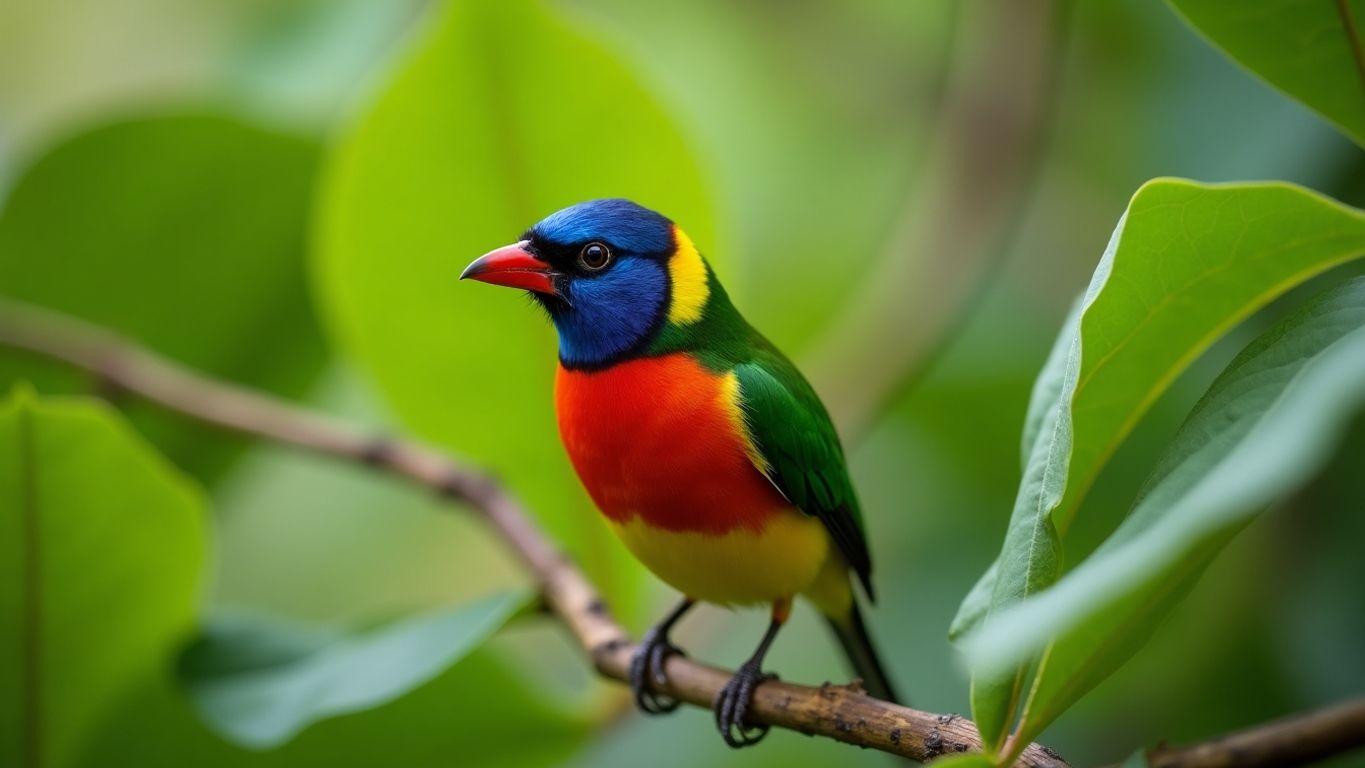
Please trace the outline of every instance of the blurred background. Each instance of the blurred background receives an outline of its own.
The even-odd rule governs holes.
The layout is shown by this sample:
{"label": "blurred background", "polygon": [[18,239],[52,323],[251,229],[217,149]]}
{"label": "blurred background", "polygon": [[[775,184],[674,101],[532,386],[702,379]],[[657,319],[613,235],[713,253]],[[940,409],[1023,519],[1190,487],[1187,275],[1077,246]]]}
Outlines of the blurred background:
{"label": "blurred background", "polygon": [[[967,685],[945,633],[960,600],[998,550],[1019,477],[1019,436],[1031,384],[1072,300],[1084,287],[1129,196],[1148,178],[1171,175],[1209,181],[1284,178],[1365,207],[1365,156],[1324,122],[1227,61],[1161,3],[732,2],[312,0],[0,0],[0,292],[110,325],[192,366],[286,396],[387,433],[413,434],[498,473],[609,594],[618,616],[639,633],[673,596],[630,561],[601,524],[567,469],[551,416],[552,331],[514,294],[455,284],[461,267],[556,208],[589,196],[628,196],[666,212],[692,234],[748,317],[805,368],[841,422],[868,520],[882,601],[868,617],[897,681],[919,709],[967,713]],[[1119,761],[1142,743],[1189,741],[1343,697],[1365,688],[1365,605],[1361,605],[1365,424],[1357,424],[1332,471],[1240,535],[1148,647],[1041,738],[1079,766]],[[647,719],[631,713],[621,687],[595,682],[566,635],[546,621],[523,622],[412,695],[373,711],[323,721],[277,751],[247,751],[209,734],[166,675],[131,691],[82,753],[90,765],[292,765],[637,765],[642,754],[655,766],[881,764],[891,758],[781,731],[742,754],[725,749],[703,710]],[[201,429],[128,401],[136,426],[209,492],[215,531],[205,570],[204,613],[227,609],[340,627],[361,627],[526,583],[504,549],[476,522],[384,477]],[[1074,563],[1118,523],[1164,442],[1217,371],[1297,293],[1241,327],[1178,380],[1124,446],[1087,500],[1067,545]],[[826,631],[804,606],[769,658],[785,680],[814,684],[847,676]],[[693,657],[733,667],[750,651],[767,617],[705,608],[676,635]],[[90,391],[96,383],[54,365],[0,350],[0,392],[25,379],[43,393]]]}

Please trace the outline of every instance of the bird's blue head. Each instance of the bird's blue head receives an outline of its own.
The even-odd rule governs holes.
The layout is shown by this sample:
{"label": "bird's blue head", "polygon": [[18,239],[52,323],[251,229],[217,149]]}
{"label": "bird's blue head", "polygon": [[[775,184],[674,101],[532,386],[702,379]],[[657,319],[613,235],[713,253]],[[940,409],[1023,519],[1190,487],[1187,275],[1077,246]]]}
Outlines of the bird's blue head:
{"label": "bird's blue head", "polygon": [[687,324],[697,321],[703,314],[710,292],[707,266],[688,237],[665,216],[624,199],[607,199],[584,202],[553,213],[528,230],[519,242],[490,252],[468,266],[461,277],[528,290],[548,312],[558,331],[560,359],[567,367],[599,368],[639,353],[669,323]]}

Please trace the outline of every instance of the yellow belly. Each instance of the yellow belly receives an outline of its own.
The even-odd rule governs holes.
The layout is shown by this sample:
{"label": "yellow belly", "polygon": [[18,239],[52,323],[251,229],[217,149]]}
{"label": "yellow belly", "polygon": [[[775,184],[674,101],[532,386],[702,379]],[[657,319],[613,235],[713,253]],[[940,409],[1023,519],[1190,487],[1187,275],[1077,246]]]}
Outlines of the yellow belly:
{"label": "yellow belly", "polygon": [[816,518],[794,511],[771,518],[761,532],[741,528],[721,535],[668,531],[647,526],[636,516],[623,523],[608,521],[630,551],[663,581],[696,600],[722,604],[767,603],[813,590],[828,591],[829,587],[815,584],[834,572],[845,586],[848,582],[842,567],[831,568],[826,565],[842,566],[842,560],[831,550],[829,534]]}

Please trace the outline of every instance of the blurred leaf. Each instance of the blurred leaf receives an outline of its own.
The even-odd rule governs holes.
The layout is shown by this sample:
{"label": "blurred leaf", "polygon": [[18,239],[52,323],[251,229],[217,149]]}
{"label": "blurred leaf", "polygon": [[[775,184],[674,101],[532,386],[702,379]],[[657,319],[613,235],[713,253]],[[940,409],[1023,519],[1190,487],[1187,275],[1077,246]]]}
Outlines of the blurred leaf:
{"label": "blurred leaf", "polygon": [[420,13],[425,0],[389,0],[378,4],[369,0],[291,0],[268,2],[255,1],[256,11],[237,32],[224,62],[226,86],[234,101],[257,114],[267,115],[272,124],[309,125],[328,128],[393,47],[402,42]]}
{"label": "blurred leaf", "polygon": [[1365,147],[1365,61],[1362,57],[1361,19],[1365,19],[1365,0],[1314,1],[1310,0],[1243,0],[1234,3],[1223,0],[1168,0],[1172,6],[1216,47],[1273,86],[1311,108]]}
{"label": "blurred leaf", "polygon": [[[261,444],[244,456],[214,488],[218,564],[211,600],[216,606],[322,624],[356,626],[394,617],[410,616],[472,600],[497,591],[520,588],[532,582],[524,567],[477,515],[466,514],[421,486],[396,480],[390,473],[358,471],[354,465],[280,445]],[[305,399],[310,408],[343,416],[361,429],[376,434],[392,431],[370,388],[364,387],[350,368],[336,360]]]}
{"label": "blurred leaf", "polygon": [[1017,668],[997,673],[983,674],[974,671],[969,681],[969,697],[972,710],[985,750],[993,754],[999,751],[1009,733],[1017,713],[1017,708],[1021,698],[1028,668],[1022,665]]}
{"label": "blurred leaf", "polygon": [[1281,322],[1245,349],[1213,384],[1173,440],[1128,519],[1100,549],[1055,586],[999,614],[962,644],[974,668],[990,673],[1008,669],[1038,653],[1044,654],[1020,727],[1020,740],[1029,741],[1057,716],[1131,657],[1227,542],[1264,508],[1305,482],[1324,465],[1354,415],[1365,406],[1365,277],[1337,287]]}
{"label": "blurred leaf", "polygon": [[452,2],[442,8],[378,98],[341,140],[330,164],[318,230],[317,280],[333,334],[371,376],[412,431],[490,466],[520,494],[556,538],[585,563],[628,615],[629,601],[620,599],[641,581],[620,571],[629,558],[599,523],[563,455],[551,406],[556,343],[546,319],[519,294],[456,282],[461,270],[473,257],[515,239],[541,216],[585,198],[626,196],[673,216],[705,250],[713,238],[699,174],[684,141],[651,97],[606,50],[531,0],[502,3]]}
{"label": "blurred leaf", "polygon": [[995,584],[998,577],[999,560],[991,563],[963,600],[949,628],[949,638],[955,641],[966,631],[975,625],[989,613]]}
{"label": "blurred leaf", "polygon": [[160,670],[168,654],[192,628],[204,541],[203,500],[195,488],[156,454],[117,417],[93,401],[37,400],[20,390],[0,406],[0,634],[0,764],[67,766],[77,755],[90,732],[129,685]]}
{"label": "blurred leaf", "polygon": [[719,273],[739,309],[768,337],[797,361],[840,313],[887,248],[888,237],[903,214],[912,186],[927,150],[926,131],[940,106],[944,55],[958,33],[956,4],[871,1],[769,4],[703,0],[681,3],[642,3],[631,0],[576,0],[565,7],[588,18],[668,101],[680,105],[679,117],[713,177],[725,239],[706,251],[731,253],[731,263]]}
{"label": "blurred leaf", "polygon": [[[109,326],[198,369],[290,396],[302,393],[320,371],[324,351],[304,288],[303,239],[317,149],[311,141],[266,131],[227,117],[206,115],[141,119],[102,127],[73,137],[41,158],[19,180],[0,216],[0,292]],[[220,433],[144,407],[135,407],[133,421],[173,460],[205,479],[220,470],[236,445]],[[0,349],[0,387],[21,377],[36,381],[43,392],[88,390],[89,382],[69,370]]]}
{"label": "blurred leaf", "polygon": [[215,728],[244,747],[267,748],[278,746],[312,723],[333,716],[367,710],[387,703],[432,680],[484,642],[520,609],[530,603],[531,592],[502,593],[452,609],[404,620],[385,628],[354,635],[300,628],[259,620],[225,617],[209,624],[204,635],[184,652],[180,671],[202,715]]}
{"label": "blurred leaf", "polygon": [[279,748],[263,752],[246,750],[223,740],[210,731],[178,689],[168,681],[149,680],[120,703],[83,755],[82,766],[134,765],[143,768],[282,768],[368,768],[372,766],[428,766],[452,764],[525,768],[560,765],[584,742],[591,726],[587,719],[565,708],[549,706],[527,678],[500,657],[504,655],[485,645],[428,683],[381,707],[316,723]]}
{"label": "blurred leaf", "polygon": [[[1279,183],[1203,185],[1181,180],[1155,180],[1140,188],[1116,229],[1086,293],[1078,324],[1065,327],[1066,366],[1060,373],[1057,347],[1034,390],[1039,393],[1058,391],[1040,424],[1033,417],[1043,406],[1035,397],[1026,429],[1036,431],[993,580],[989,612],[982,614],[979,600],[992,571],[972,591],[952,625],[958,635],[981,623],[981,619],[1053,584],[1062,571],[1062,535],[1092,479],[1149,406],[1183,368],[1229,328],[1278,295],[1327,268],[1365,252],[1365,215],[1301,188]],[[994,725],[1010,720],[1019,693],[1018,672],[995,670],[1000,679],[973,682],[973,713],[991,745]]]}

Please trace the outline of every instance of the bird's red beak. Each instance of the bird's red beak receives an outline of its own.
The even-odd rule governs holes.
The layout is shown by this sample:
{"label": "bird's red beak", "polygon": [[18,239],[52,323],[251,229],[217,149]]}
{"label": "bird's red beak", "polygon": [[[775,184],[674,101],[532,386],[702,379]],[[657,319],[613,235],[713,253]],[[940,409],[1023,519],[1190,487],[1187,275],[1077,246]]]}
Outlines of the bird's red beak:
{"label": "bird's red beak", "polygon": [[489,252],[467,266],[459,279],[472,279],[491,284],[523,289],[551,295],[558,295],[554,285],[556,274],[549,263],[537,258],[527,250],[528,241],[522,241]]}

